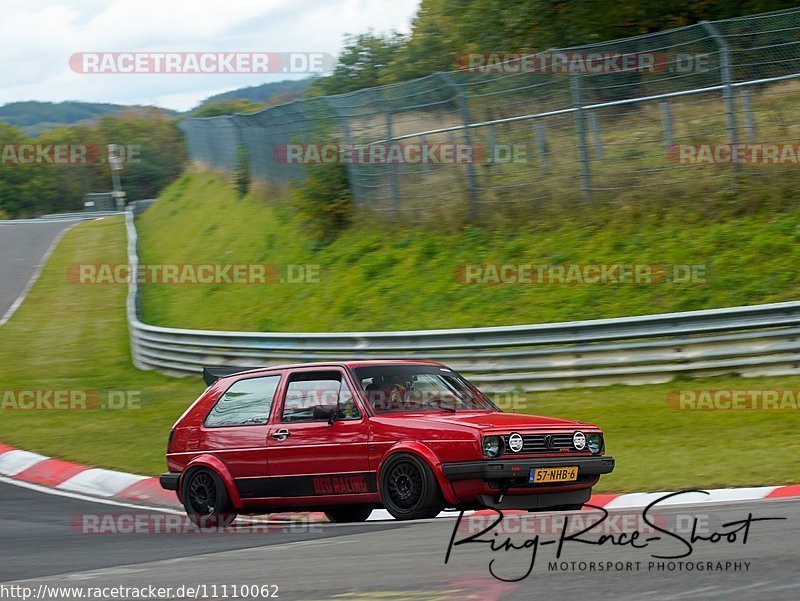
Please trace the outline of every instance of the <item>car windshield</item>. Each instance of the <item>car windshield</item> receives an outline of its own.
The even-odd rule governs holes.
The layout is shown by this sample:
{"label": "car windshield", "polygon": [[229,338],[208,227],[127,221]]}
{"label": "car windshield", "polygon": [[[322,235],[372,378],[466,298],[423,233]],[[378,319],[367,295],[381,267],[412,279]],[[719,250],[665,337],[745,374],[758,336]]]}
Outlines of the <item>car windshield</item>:
{"label": "car windshield", "polygon": [[377,413],[400,412],[440,411],[452,412],[469,410],[474,411],[498,411],[499,409],[457,373],[445,367],[433,365],[398,364],[360,367],[355,369],[358,380],[366,394],[368,401]]}

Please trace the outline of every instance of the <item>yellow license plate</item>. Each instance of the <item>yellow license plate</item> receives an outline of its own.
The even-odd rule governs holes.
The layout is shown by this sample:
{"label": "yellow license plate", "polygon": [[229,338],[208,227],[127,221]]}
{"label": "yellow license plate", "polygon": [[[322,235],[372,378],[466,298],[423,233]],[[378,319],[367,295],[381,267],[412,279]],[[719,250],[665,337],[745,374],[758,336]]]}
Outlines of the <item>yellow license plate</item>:
{"label": "yellow license plate", "polygon": [[577,466],[570,466],[566,467],[540,468],[531,469],[529,480],[531,484],[558,482],[567,482],[577,480],[579,470]]}

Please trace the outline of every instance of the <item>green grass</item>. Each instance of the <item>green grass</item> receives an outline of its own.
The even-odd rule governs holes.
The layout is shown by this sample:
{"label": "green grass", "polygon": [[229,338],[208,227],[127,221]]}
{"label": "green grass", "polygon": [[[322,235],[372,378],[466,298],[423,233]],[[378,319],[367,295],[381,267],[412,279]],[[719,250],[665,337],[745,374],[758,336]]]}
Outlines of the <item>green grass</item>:
{"label": "green grass", "polygon": [[531,395],[524,411],[598,423],[605,431],[608,454],[616,457],[617,465],[612,475],[603,477],[597,490],[603,492],[673,490],[688,487],[712,488],[797,483],[800,479],[796,462],[792,460],[800,450],[800,410],[768,411],[678,411],[667,406],[666,400],[669,390],[717,388],[722,389],[800,389],[800,377],[748,378],[733,378],[676,381],[668,384],[641,386],[615,386],[597,389],[588,388],[546,392]]}
{"label": "green grass", "polygon": [[[248,196],[240,200],[230,185],[207,173],[181,177],[139,220],[141,256],[145,263],[255,263],[319,265],[320,283],[255,285],[146,285],[143,291],[144,320],[149,323],[176,327],[263,331],[366,331],[490,326],[575,320],[744,305],[796,299],[800,293],[800,208],[778,212],[768,208],[749,214],[711,221],[680,209],[634,219],[628,214],[605,213],[592,225],[564,213],[564,221],[545,226],[496,229],[469,227],[412,227],[364,216],[329,244],[317,244],[285,198],[266,203]],[[456,282],[455,270],[464,263],[581,264],[704,264],[706,282],[686,283],[583,285],[516,285],[466,284]]]}
{"label": "green grass", "polygon": [[164,455],[169,428],[204,387],[197,379],[173,379],[151,372],[138,371],[131,364],[125,309],[125,286],[81,285],[67,281],[67,267],[73,264],[106,262],[125,263],[125,231],[121,217],[77,225],[65,235],[30,294],[12,319],[0,329],[0,390],[71,390],[92,391],[102,395],[109,391],[133,391],[139,395],[141,408],[126,410],[0,410],[0,441],[16,447],[95,466],[148,474],[164,471]]}
{"label": "green grass", "polygon": [[[0,331],[0,390],[38,389],[132,390],[141,392],[142,408],[116,411],[0,411],[0,441],[20,448],[91,465],[153,475],[163,471],[165,440],[171,424],[204,387],[197,378],[171,379],[152,372],[138,371],[131,366],[124,310],[125,288],[121,286],[73,284],[67,281],[66,270],[72,263],[125,262],[125,235],[121,219],[115,218],[81,224],[67,233],[18,313]],[[752,379],[709,379],[639,387],[620,386],[547,392],[529,395],[524,411],[597,422],[606,431],[608,452],[618,460],[617,471],[603,479],[597,491],[612,492],[672,489],[691,486],[739,486],[798,482],[796,463],[790,460],[800,449],[798,412],[677,412],[666,405],[667,391],[678,388],[729,387],[754,389],[761,387],[800,388],[800,377]]]}

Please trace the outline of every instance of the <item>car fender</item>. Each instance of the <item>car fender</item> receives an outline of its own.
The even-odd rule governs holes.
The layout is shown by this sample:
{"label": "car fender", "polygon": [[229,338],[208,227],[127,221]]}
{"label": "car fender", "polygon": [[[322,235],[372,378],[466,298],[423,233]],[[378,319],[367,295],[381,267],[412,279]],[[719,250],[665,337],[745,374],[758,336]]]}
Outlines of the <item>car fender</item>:
{"label": "car fender", "polygon": [[425,462],[431,469],[438,482],[445,501],[449,504],[456,505],[460,502],[453,491],[450,482],[443,473],[441,461],[437,454],[429,447],[421,442],[413,441],[405,441],[392,446],[382,457],[376,473],[376,482],[380,483],[381,473],[384,465],[387,460],[395,455],[404,453],[414,455]]}
{"label": "car fender", "polygon": [[209,454],[203,454],[196,457],[189,462],[183,471],[179,483],[178,490],[181,491],[183,484],[183,475],[193,468],[200,467],[205,467],[214,471],[220,478],[223,482],[231,499],[233,506],[238,509],[242,507],[242,502],[236,485],[234,479],[225,465],[220,459],[213,455]]}

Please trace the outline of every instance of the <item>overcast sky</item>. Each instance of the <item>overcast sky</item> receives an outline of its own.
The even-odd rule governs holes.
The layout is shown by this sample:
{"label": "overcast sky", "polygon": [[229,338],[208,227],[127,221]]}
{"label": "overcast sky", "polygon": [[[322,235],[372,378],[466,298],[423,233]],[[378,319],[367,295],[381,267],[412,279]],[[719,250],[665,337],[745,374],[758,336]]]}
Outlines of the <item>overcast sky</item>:
{"label": "overcast sky", "polygon": [[0,105],[23,100],[59,101],[74,100],[128,104],[151,104],[179,110],[189,109],[209,95],[236,88],[287,79],[283,74],[83,74],[72,71],[69,61],[72,54],[84,52],[323,52],[337,56],[342,46],[344,33],[360,33],[370,29],[380,32],[392,29],[407,32],[419,0],[207,0],[26,0],[18,2],[5,0],[0,21]]}

